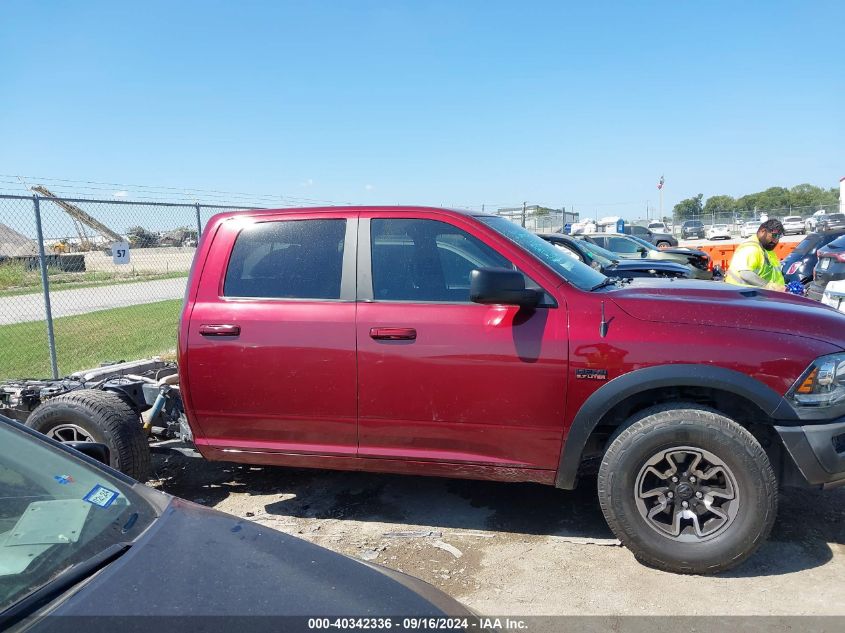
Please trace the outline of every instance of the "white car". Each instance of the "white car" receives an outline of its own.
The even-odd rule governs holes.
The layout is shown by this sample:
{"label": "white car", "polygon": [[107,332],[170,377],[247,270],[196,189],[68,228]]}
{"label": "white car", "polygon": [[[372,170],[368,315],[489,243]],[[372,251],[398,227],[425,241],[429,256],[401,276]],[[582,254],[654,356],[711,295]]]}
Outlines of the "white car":
{"label": "white car", "polygon": [[706,234],[706,239],[710,240],[723,239],[730,239],[731,237],[728,227],[728,225],[722,224],[716,224],[709,227]]}
{"label": "white car", "polygon": [[652,222],[648,224],[647,228],[654,233],[671,233],[664,222]]}
{"label": "white car", "polygon": [[800,234],[804,234],[806,230],[804,221],[801,216],[788,216],[783,219],[784,234],[791,234],[789,233]]}
{"label": "white car", "polygon": [[741,227],[740,232],[740,237],[744,239],[751,237],[753,235],[755,235],[760,226],[761,222],[757,221],[749,221],[744,223]]}
{"label": "white car", "polygon": [[825,209],[820,209],[805,221],[805,230],[808,232],[812,232],[816,230],[819,221],[826,213]]}

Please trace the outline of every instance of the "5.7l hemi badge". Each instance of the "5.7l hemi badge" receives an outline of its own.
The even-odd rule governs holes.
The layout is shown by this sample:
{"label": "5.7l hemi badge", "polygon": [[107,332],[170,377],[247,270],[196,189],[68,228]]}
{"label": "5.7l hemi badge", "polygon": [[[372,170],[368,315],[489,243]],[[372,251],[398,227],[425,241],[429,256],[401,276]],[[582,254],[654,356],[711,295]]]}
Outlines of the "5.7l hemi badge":
{"label": "5.7l hemi badge", "polygon": [[576,369],[576,378],[579,379],[606,381],[608,372],[604,369]]}

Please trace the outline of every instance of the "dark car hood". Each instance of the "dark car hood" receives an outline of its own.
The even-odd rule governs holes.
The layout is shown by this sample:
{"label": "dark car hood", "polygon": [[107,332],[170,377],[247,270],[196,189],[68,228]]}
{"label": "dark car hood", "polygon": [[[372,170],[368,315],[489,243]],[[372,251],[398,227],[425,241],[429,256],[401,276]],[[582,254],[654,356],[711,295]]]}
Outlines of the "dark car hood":
{"label": "dark car hood", "polygon": [[665,253],[680,254],[695,258],[699,258],[710,259],[708,254],[700,250],[683,247],[676,247],[674,248],[670,248],[664,249],[660,252]]}
{"label": "dark car hood", "polygon": [[[219,616],[223,615],[304,616],[471,615],[465,607],[431,585],[401,573],[354,560],[286,534],[175,498],[150,530],[124,555],[119,557],[51,613],[58,616]],[[64,630],[61,618],[50,617],[40,622],[37,631]]]}
{"label": "dark car hood", "polygon": [[681,274],[689,277],[690,271],[686,265],[667,260],[660,260],[646,259],[638,260],[632,259],[630,260],[616,260],[615,263],[608,267],[608,272],[623,273],[627,271],[646,271],[651,270]]}
{"label": "dark car hood", "polygon": [[614,302],[625,312],[635,318],[648,321],[737,328],[781,333],[813,338],[845,350],[845,314],[814,301],[787,293],[734,286],[720,282],[689,280],[660,280],[644,278],[635,280],[625,287],[608,291]]}

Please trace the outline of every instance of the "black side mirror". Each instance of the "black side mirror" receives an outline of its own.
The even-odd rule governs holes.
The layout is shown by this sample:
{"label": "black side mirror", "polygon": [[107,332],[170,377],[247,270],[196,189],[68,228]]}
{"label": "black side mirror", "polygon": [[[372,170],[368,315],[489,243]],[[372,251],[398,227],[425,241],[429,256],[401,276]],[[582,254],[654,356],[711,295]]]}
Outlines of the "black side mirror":
{"label": "black side mirror", "polygon": [[496,304],[515,305],[527,308],[536,308],[544,294],[538,290],[526,289],[523,274],[513,270],[500,268],[481,268],[472,271],[470,277],[470,301],[482,304]]}
{"label": "black side mirror", "polygon": [[107,445],[100,443],[80,441],[74,442],[65,442],[64,445],[74,449],[81,453],[98,461],[106,465],[110,465],[110,452]]}

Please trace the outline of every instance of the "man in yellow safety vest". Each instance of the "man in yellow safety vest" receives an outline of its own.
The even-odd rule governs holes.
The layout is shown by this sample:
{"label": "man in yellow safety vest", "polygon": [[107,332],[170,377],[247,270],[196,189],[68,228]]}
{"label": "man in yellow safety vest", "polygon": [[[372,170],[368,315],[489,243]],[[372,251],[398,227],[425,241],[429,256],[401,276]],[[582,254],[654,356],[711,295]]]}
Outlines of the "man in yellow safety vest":
{"label": "man in yellow safety vest", "polygon": [[781,272],[781,263],[774,251],[784,231],[783,225],[776,219],[769,219],[762,223],[758,229],[756,234],[738,246],[730,262],[725,281],[731,284],[743,286],[750,286],[772,290],[783,291],[785,287],[784,277]]}

